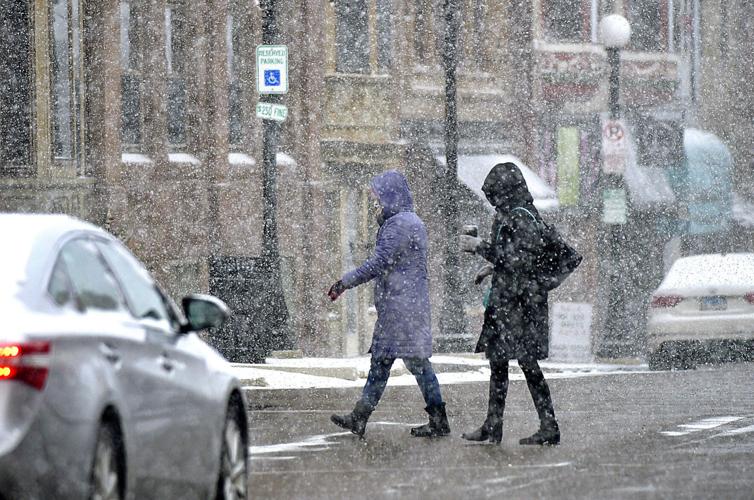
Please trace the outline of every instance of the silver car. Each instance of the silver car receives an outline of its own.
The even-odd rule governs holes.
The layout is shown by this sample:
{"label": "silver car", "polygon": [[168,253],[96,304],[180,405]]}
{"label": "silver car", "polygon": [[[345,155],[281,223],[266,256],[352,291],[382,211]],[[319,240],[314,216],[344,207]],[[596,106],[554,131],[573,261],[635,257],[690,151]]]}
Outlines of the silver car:
{"label": "silver car", "polygon": [[653,295],[649,307],[647,340],[649,351],[648,360],[650,369],[691,368],[697,360],[707,361],[749,359],[754,353],[754,253],[735,253],[730,254],[706,254],[683,257],[675,261],[666,276]]}
{"label": "silver car", "polygon": [[191,295],[183,299],[183,314],[177,311],[136,258],[116,239],[99,228],[67,216],[0,214],[0,231],[4,242],[0,251],[0,499],[24,498],[129,499],[156,498],[245,498],[247,490],[247,418],[244,394],[225,360],[193,332],[221,325],[229,313],[224,303],[209,295]]}

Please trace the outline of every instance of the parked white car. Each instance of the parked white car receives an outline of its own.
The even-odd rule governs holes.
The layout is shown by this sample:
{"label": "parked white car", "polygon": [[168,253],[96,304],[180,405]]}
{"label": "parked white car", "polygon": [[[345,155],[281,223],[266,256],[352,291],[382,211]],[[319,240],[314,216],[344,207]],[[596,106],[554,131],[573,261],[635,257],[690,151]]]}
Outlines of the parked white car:
{"label": "parked white car", "polygon": [[115,500],[149,498],[246,498],[248,451],[246,404],[240,385],[224,359],[193,332],[221,325],[229,313],[222,301],[208,295],[189,295],[183,299],[183,314],[175,308],[137,259],[115,238],[95,226],[61,215],[0,214],[0,230],[4,243],[0,249],[0,377],[0,499],[92,499]]}
{"label": "parked white car", "polygon": [[685,257],[677,260],[653,295],[649,306],[647,339],[649,365],[651,369],[666,369],[677,366],[684,367],[693,366],[695,360],[719,360],[749,358],[754,351],[754,254],[750,253],[732,254],[708,254]]}

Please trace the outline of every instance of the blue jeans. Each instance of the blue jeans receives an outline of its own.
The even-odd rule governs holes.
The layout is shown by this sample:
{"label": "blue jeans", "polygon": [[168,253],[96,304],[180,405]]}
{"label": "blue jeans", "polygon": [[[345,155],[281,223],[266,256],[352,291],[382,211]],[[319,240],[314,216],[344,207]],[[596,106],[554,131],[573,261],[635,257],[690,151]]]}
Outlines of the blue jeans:
{"label": "blue jeans", "polygon": [[[443,404],[439,383],[428,358],[403,358],[404,366],[415,376],[427,407],[437,406]],[[395,360],[394,358],[378,358],[372,357],[370,369],[362,394],[361,401],[374,410],[383,394],[390,374],[390,370]]]}

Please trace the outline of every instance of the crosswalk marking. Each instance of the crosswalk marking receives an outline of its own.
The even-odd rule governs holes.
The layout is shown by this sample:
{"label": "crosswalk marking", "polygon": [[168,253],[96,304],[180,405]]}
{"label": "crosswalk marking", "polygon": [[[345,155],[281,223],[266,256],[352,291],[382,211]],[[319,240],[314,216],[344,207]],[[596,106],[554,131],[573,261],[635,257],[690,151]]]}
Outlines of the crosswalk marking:
{"label": "crosswalk marking", "polygon": [[742,419],[744,417],[725,416],[720,417],[712,417],[688,424],[681,424],[676,427],[684,430],[672,431],[661,431],[660,433],[667,436],[675,437],[687,435],[696,432],[713,429],[725,425]]}
{"label": "crosswalk marking", "polygon": [[734,429],[729,430],[715,435],[712,437],[731,436],[747,433],[754,432],[754,425],[750,425],[745,427]]}

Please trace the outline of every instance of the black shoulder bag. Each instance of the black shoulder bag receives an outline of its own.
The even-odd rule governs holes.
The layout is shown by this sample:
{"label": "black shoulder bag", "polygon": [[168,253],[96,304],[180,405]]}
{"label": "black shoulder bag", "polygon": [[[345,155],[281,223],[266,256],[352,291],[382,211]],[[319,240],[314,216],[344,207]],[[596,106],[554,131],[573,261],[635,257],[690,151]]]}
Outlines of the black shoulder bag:
{"label": "black shoulder bag", "polygon": [[546,292],[558,287],[580,264],[583,258],[576,250],[565,241],[557,230],[542,220],[538,220],[530,211],[522,207],[517,207],[512,210],[518,210],[526,212],[533,219],[539,230],[543,244],[540,254],[536,256],[534,264],[535,279]]}

